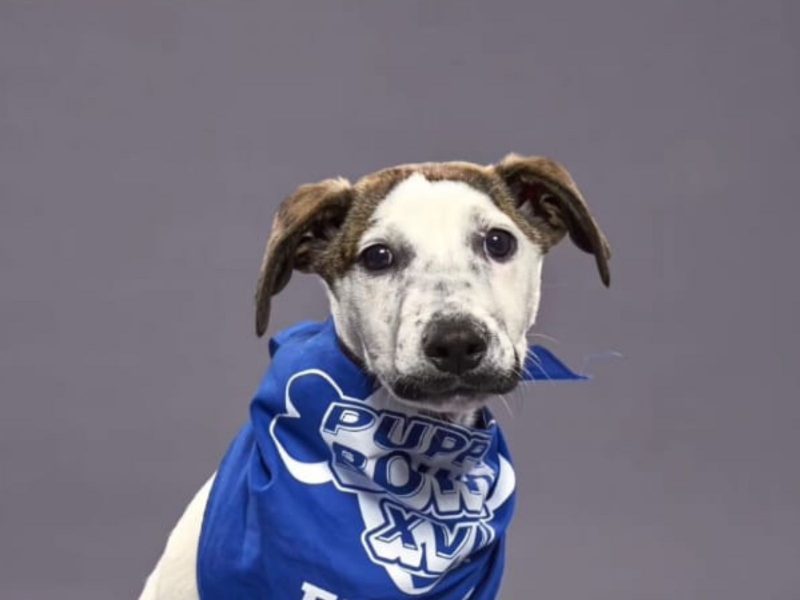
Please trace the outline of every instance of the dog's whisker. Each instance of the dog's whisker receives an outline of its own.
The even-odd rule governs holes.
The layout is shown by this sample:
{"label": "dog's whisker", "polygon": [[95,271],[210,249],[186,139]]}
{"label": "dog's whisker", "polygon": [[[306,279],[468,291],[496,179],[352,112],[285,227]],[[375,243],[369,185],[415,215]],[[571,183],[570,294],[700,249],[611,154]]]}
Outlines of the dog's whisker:
{"label": "dog's whisker", "polygon": [[501,394],[498,396],[501,402],[501,403],[505,408],[509,415],[509,416],[513,417],[514,415],[513,411],[508,401],[505,396],[506,395]]}
{"label": "dog's whisker", "polygon": [[552,381],[552,380],[544,367],[542,360],[538,356],[533,349],[529,349],[527,355],[531,358],[542,373],[548,381]]}
{"label": "dog's whisker", "polygon": [[525,362],[521,362],[523,363],[513,366],[511,371],[513,375],[521,379],[528,378],[527,380],[533,381],[534,376],[532,371],[526,366]]}
{"label": "dog's whisker", "polygon": [[539,369],[543,370],[543,364],[541,360],[532,349],[529,349],[526,354],[526,359],[529,358],[532,360]]}
{"label": "dog's whisker", "polygon": [[528,333],[527,336],[529,338],[541,338],[556,344],[560,344],[561,342],[560,340],[554,337],[544,333],[537,332],[535,333]]}

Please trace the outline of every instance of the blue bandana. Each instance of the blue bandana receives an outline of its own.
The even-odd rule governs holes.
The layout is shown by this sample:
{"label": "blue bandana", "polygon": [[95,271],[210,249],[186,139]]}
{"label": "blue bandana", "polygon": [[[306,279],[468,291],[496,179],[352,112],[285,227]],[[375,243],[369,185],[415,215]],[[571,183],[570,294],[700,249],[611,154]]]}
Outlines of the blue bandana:
{"label": "blue bandana", "polygon": [[[504,538],[513,512],[515,479],[508,450],[496,421],[484,410],[482,428],[467,428],[424,416],[391,400],[384,389],[343,352],[330,319],[323,323],[303,323],[282,332],[269,342],[273,361],[251,405],[251,419],[236,438],[219,467],[207,504],[198,550],[197,579],[202,600],[293,598],[305,600],[396,600],[400,598],[466,600],[490,600],[497,596],[504,562]],[[542,347],[532,347],[525,369],[528,379],[581,379]]]}

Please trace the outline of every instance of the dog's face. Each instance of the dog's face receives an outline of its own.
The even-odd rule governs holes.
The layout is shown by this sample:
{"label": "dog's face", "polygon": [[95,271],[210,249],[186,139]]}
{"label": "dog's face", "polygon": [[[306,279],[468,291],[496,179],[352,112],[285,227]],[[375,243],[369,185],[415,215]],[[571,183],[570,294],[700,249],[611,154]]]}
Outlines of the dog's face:
{"label": "dog's face", "polygon": [[430,181],[417,172],[396,185],[375,210],[357,248],[359,259],[343,276],[332,282],[330,296],[337,325],[344,340],[362,355],[368,368],[401,400],[426,403],[427,408],[455,412],[475,407],[487,394],[507,392],[515,386],[526,350],[525,333],[533,323],[538,305],[542,253],[540,247],[527,238],[513,220],[497,206],[487,194],[459,180]]}
{"label": "dog's face", "polygon": [[466,413],[482,405],[490,395],[508,392],[519,382],[527,348],[526,333],[534,323],[539,305],[542,259],[548,250],[568,232],[579,247],[594,254],[604,282],[608,283],[608,246],[566,170],[548,159],[509,157],[495,167],[483,167],[466,163],[442,163],[396,167],[365,177],[352,186],[342,179],[302,187],[281,206],[266,253],[259,284],[257,332],[263,334],[269,309],[269,298],[286,284],[293,268],[316,272],[326,281],[337,332],[345,344],[398,400],[440,413]]}

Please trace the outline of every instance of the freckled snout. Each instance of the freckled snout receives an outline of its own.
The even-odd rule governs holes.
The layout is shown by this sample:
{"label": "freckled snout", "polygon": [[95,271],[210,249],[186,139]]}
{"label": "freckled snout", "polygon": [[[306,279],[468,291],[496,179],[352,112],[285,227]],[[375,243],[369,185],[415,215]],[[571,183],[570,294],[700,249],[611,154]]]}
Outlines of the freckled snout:
{"label": "freckled snout", "polygon": [[423,332],[422,343],[424,353],[427,358],[438,370],[455,375],[461,375],[476,368],[480,364],[487,351],[486,331],[471,319],[456,317],[437,319],[428,324]]}

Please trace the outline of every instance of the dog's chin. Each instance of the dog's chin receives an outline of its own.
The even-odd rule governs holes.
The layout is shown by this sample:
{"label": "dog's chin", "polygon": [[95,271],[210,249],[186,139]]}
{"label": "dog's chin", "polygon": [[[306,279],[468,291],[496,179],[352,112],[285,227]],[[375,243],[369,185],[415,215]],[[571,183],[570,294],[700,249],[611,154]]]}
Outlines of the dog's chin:
{"label": "dog's chin", "polygon": [[519,384],[519,375],[513,372],[508,373],[468,374],[464,376],[420,375],[398,377],[388,387],[398,401],[428,411],[440,413],[454,413],[472,411],[483,407],[492,396],[508,393]]}

